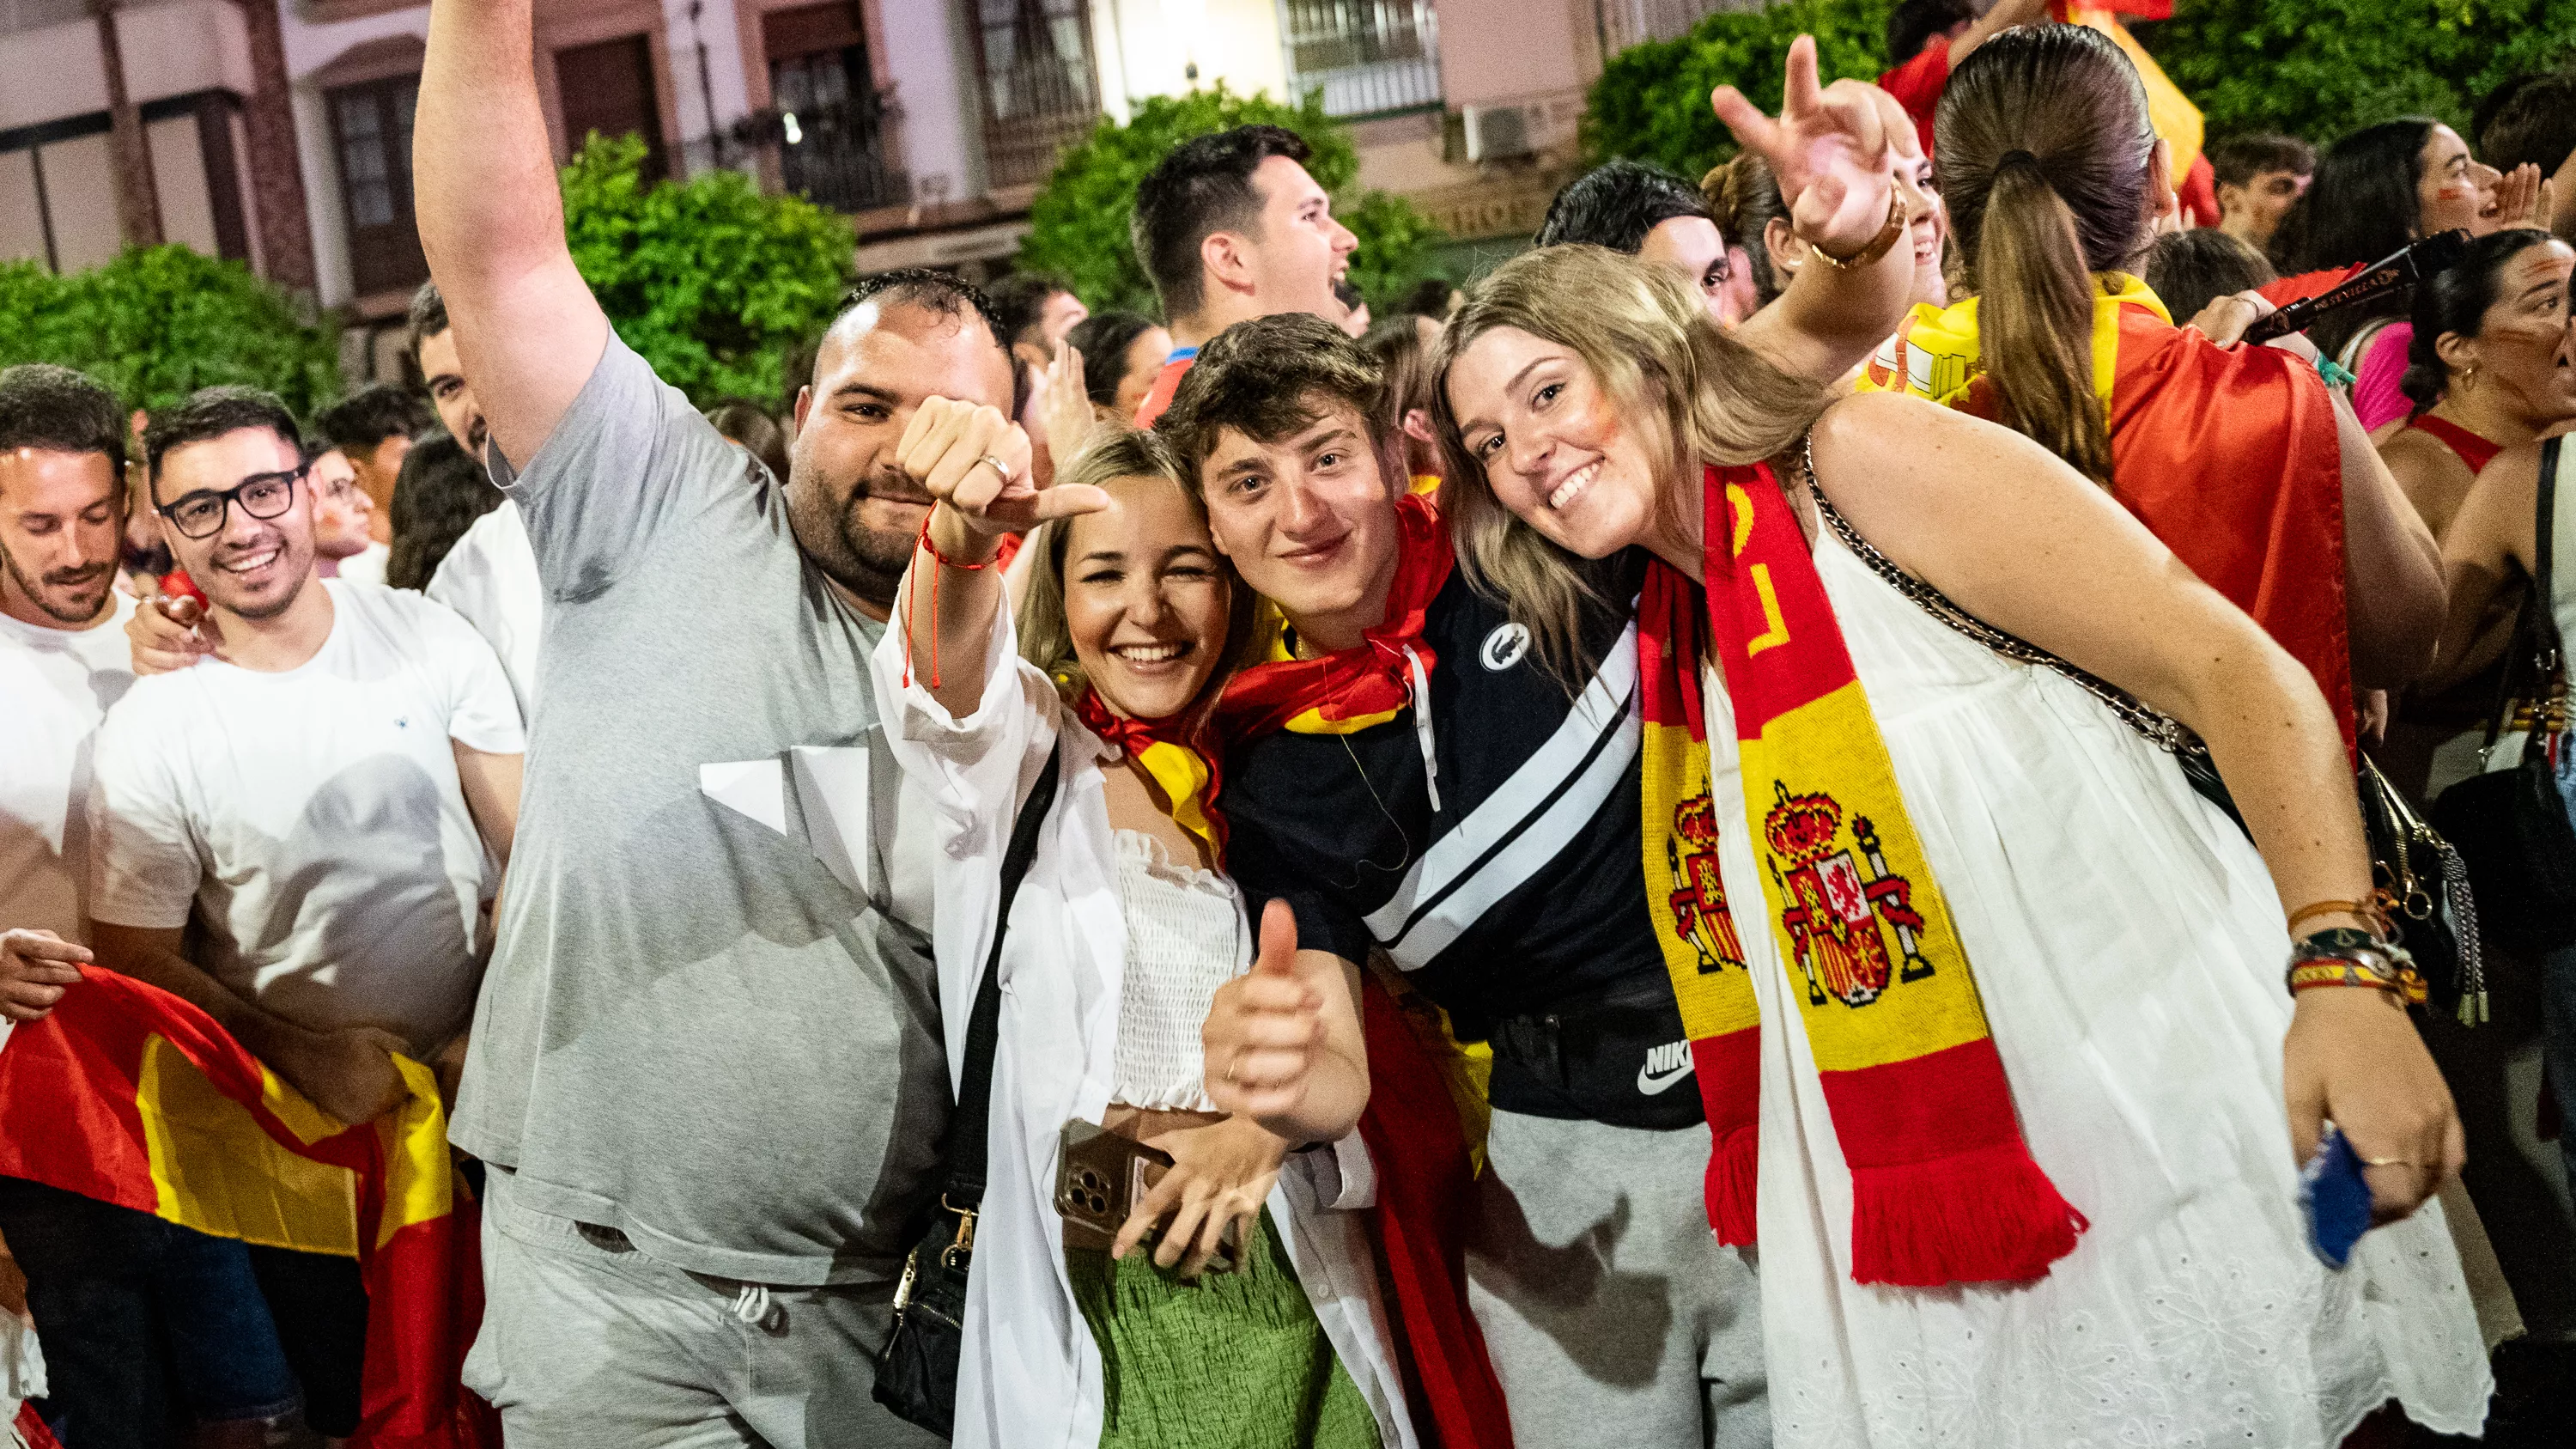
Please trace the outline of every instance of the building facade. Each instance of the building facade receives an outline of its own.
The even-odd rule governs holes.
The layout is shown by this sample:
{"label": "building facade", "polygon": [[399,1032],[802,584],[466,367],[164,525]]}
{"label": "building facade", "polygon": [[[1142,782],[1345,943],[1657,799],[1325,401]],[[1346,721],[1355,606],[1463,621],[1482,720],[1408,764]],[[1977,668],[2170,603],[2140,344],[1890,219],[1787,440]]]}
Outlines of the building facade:
{"label": "building facade", "polygon": [[[677,177],[728,165],[853,217],[861,266],[947,265],[981,276],[1007,266],[1059,148],[1146,98],[1217,84],[1281,97],[1320,90],[1327,110],[1353,123],[1363,185],[1405,194],[1462,243],[1526,238],[1574,162],[1576,120],[1604,55],[1642,39],[1675,34],[1724,0],[543,0],[536,8],[538,77],[559,160],[590,133],[642,135],[658,172]],[[127,244],[171,240],[242,261],[348,319],[351,378],[392,375],[404,302],[426,274],[412,212],[410,132],[429,12],[426,0],[0,0],[0,260],[30,258],[64,271],[99,265]]]}

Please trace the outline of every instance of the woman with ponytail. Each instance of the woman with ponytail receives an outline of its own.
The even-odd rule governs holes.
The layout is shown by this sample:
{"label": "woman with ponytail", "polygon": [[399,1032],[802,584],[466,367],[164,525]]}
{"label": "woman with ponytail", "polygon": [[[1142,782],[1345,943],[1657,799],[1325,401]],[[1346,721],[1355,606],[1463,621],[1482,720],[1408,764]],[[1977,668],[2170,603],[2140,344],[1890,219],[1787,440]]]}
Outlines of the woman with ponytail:
{"label": "woman with ponytail", "polygon": [[2082,26],[2009,31],[1979,48],[1952,77],[1940,105],[1939,186],[1951,218],[1964,299],[1943,310],[1920,306],[1900,338],[1873,363],[1866,385],[1913,393],[2016,428],[2104,487],[2210,585],[2251,615],[2314,676],[2351,742],[2356,690],[2398,686],[2424,667],[2443,612],[2438,554],[2356,421],[2324,384],[2308,355],[2285,348],[2222,346],[2250,323],[2256,308],[2229,298],[2182,329],[2137,274],[2159,218],[2174,206],[2166,146],[2151,130],[2139,74],[2108,37]]}

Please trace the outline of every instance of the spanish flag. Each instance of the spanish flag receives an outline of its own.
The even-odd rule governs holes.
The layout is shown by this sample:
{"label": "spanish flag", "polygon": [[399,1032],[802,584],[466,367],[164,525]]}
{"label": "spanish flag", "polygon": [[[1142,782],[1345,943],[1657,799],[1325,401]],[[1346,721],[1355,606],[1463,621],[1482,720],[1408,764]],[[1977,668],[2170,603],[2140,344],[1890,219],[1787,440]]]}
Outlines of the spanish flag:
{"label": "spanish flag", "polygon": [[326,1115],[238,1044],[202,1011],[168,992],[102,969],[91,967],[44,1021],[19,1026],[0,1052],[0,1172],[153,1215],[199,1231],[262,1245],[357,1258],[369,1297],[361,1425],[348,1442],[357,1449],[499,1449],[498,1416],[461,1386],[459,1371],[482,1313],[475,1211],[450,1157],[436,1084],[427,1066],[396,1057],[410,1093],[403,1105],[374,1122],[350,1128]]}

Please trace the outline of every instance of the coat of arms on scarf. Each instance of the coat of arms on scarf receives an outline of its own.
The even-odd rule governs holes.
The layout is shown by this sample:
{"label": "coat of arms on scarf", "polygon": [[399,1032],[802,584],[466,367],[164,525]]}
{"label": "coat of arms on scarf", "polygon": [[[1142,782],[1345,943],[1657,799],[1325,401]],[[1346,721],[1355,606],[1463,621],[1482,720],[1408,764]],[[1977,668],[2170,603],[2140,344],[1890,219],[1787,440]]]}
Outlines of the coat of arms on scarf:
{"label": "coat of arms on scarf", "polygon": [[[1865,816],[1850,823],[1851,849],[1841,845],[1844,808],[1827,793],[1792,795],[1784,784],[1775,783],[1776,801],[1765,817],[1763,831],[1783,905],[1781,919],[1813,1004],[1836,1000],[1855,1008],[1873,1003],[1886,991],[1892,974],[1908,982],[1932,976],[1935,968],[1917,949],[1925,919],[1912,908],[1912,883],[1889,869],[1874,827]],[[1894,969],[1886,935],[1892,928],[1902,972]]]}
{"label": "coat of arms on scarf", "polygon": [[1674,886],[1667,897],[1675,934],[1695,949],[1699,974],[1748,969],[1722,880],[1718,851],[1719,834],[1710,795],[1705,790],[1674,807],[1672,831],[1664,840],[1667,863]]}

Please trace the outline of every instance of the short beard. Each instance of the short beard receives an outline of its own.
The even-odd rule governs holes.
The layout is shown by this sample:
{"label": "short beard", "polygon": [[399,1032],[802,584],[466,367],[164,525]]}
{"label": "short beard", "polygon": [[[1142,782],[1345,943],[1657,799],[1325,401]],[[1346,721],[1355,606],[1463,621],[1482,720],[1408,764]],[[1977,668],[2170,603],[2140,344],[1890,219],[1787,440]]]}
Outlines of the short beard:
{"label": "short beard", "polygon": [[255,610],[227,602],[222,605],[230,613],[242,619],[253,622],[263,622],[281,616],[300,598],[301,590],[312,582],[309,567],[306,577],[276,602]]}
{"label": "short beard", "polygon": [[819,490],[791,490],[789,517],[800,546],[827,577],[864,603],[891,612],[903,573],[910,564],[916,541],[909,535],[889,534],[866,527],[858,518],[858,510],[875,496],[865,487],[854,488],[835,511]]}
{"label": "short beard", "polygon": [[67,625],[86,625],[96,620],[109,607],[113,597],[113,564],[104,567],[108,587],[102,589],[100,599],[85,613],[67,612],[53,604],[40,580],[31,579],[4,547],[0,549],[0,567],[4,567],[8,577],[39,611],[58,622]]}

